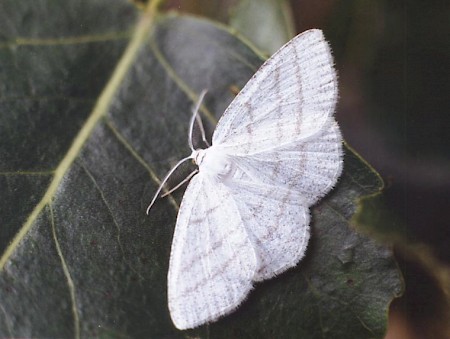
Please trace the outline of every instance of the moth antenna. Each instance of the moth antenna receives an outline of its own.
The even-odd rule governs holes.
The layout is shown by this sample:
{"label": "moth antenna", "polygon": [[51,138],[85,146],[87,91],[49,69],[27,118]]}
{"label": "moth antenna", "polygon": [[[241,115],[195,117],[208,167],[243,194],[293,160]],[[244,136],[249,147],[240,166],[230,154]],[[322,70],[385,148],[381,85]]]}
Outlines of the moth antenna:
{"label": "moth antenna", "polygon": [[186,178],[174,187],[167,192],[165,192],[162,196],[161,194],[161,198],[163,198],[170,194],[176,190],[180,187],[185,183],[190,180],[193,176],[197,174],[199,171],[200,170],[196,169],[194,171],[189,174]]}
{"label": "moth antenna", "polygon": [[193,114],[190,121],[189,133],[188,142],[191,151],[194,151],[193,140],[193,127],[196,120],[199,125],[200,130],[202,138],[202,139],[208,146],[209,148],[209,143],[207,142],[204,128],[201,119],[198,115],[198,114],[200,107],[205,95],[206,95],[207,91],[205,88],[201,93],[200,92],[199,98],[193,110]]}
{"label": "moth antenna", "polygon": [[153,198],[146,211],[147,216],[148,215],[151,207],[152,207],[156,200],[164,185],[176,169],[184,162],[188,160],[193,158],[193,157],[192,153],[191,155],[180,160],[166,175],[162,181],[155,194]]}
{"label": "moth antenna", "polygon": [[[193,138],[193,127],[196,120],[199,126],[201,133],[202,139],[209,147],[209,143],[207,142],[204,128],[201,119],[198,115],[199,110],[202,102],[208,90],[204,89],[200,94],[197,102],[193,110],[193,114],[190,120],[188,144],[192,152],[194,153]],[[162,181],[155,194],[146,211],[147,216],[151,208],[155,202],[164,185],[176,169],[184,162],[188,160],[193,158],[193,153],[191,155],[180,160],[166,175]],[[160,197],[164,197],[176,190],[186,182],[191,179],[194,175],[198,173],[197,169],[194,171],[180,183],[166,193],[165,193]]]}

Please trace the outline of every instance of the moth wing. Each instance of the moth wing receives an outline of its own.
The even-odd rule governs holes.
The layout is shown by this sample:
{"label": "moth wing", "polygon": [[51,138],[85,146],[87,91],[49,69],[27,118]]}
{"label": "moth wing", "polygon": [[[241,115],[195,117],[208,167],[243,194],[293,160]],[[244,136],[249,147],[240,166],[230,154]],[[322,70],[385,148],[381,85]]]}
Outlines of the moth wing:
{"label": "moth wing", "polygon": [[253,279],[259,281],[273,277],[296,265],[304,255],[309,239],[309,223],[310,219],[309,210],[302,198],[296,191],[271,185],[244,180],[234,180],[230,183],[232,192],[238,206],[240,214],[253,245],[257,258],[258,268]]}
{"label": "moth wing", "polygon": [[256,270],[256,257],[250,240],[242,222],[237,206],[228,189],[222,184],[214,184],[205,176],[200,173],[191,180],[184,196],[178,215],[171,253],[168,277],[168,297],[169,307],[172,319],[177,328],[182,329],[192,328],[214,320],[234,310],[244,299],[252,287],[252,280]]}
{"label": "moth wing", "polygon": [[337,99],[337,80],[330,49],[321,30],[313,29],[300,34],[291,40],[262,65],[228,107],[219,121],[213,135],[213,145],[220,145],[228,148],[229,153],[245,155],[301,139],[307,139],[322,129],[332,117]]}
{"label": "moth wing", "polygon": [[291,190],[302,196],[304,205],[308,207],[315,203],[333,188],[342,171],[342,138],[336,122],[332,121],[327,127],[309,139],[296,141],[256,153],[242,156],[229,156],[238,168],[237,177],[241,176],[245,180],[260,184],[272,186],[280,190]]}

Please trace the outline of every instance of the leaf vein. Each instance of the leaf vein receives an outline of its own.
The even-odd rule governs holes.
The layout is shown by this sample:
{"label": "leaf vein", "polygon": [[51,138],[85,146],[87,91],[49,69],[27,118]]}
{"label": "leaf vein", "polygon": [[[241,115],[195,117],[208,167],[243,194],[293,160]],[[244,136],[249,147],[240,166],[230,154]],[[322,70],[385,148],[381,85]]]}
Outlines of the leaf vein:
{"label": "leaf vein", "polygon": [[147,38],[149,32],[153,26],[157,5],[161,2],[158,0],[152,2],[148,5],[148,9],[144,14],[139,21],[128,45],[117,65],[110,79],[106,85],[95,105],[91,114],[81,129],[64,157],[55,171],[53,179],[43,197],[32,212],[25,223],[20,229],[7,248],[0,259],[0,271],[2,271],[7,262],[17,247],[32,227],[36,219],[47,204],[50,203],[61,182],[88,139],[101,118],[106,114],[113,98],[144,42]]}
{"label": "leaf vein", "polygon": [[[150,166],[136,150],[130,145],[126,139],[118,130],[113,124],[113,123],[106,119],[105,123],[107,127],[111,130],[118,140],[129,152],[147,171],[152,179],[157,185],[161,185],[161,180],[156,173]],[[169,195],[169,200],[172,206],[174,207],[175,211],[178,211],[179,207],[172,195]],[[169,191],[165,188],[162,189],[165,193]]]}
{"label": "leaf vein", "polygon": [[8,48],[22,46],[53,46],[70,45],[83,44],[104,42],[111,41],[124,40],[130,38],[133,32],[127,31],[122,32],[118,32],[96,35],[91,35],[71,37],[54,38],[32,39],[33,38],[18,37],[6,43],[0,44],[0,48]]}
{"label": "leaf vein", "polygon": [[110,206],[102,190],[95,179],[91,172],[87,168],[81,159],[78,162],[86,174],[94,185],[96,189],[99,193],[103,202],[109,213],[116,228],[117,232],[117,236],[116,238],[124,261],[130,269],[134,272],[143,280],[145,280],[140,273],[134,269],[132,265],[127,261],[121,238],[121,230],[120,226],[115,217],[113,211]]}
{"label": "leaf vein", "polygon": [[75,286],[73,280],[71,276],[70,271],[65,259],[61,248],[59,242],[56,232],[56,227],[54,214],[53,209],[51,201],[49,205],[50,214],[50,218],[53,238],[55,243],[57,253],[61,261],[62,268],[67,281],[67,284],[69,289],[72,306],[72,311],[74,319],[74,338],[80,338],[80,321],[78,313],[78,309],[76,299],[76,295]]}
{"label": "leaf vein", "polygon": [[[194,103],[198,102],[199,97],[182,79],[175,71],[169,63],[164,57],[158,47],[154,39],[150,39],[150,47],[160,65],[164,68],[168,75],[179,87],[187,96]],[[217,122],[217,120],[211,112],[202,104],[199,110],[214,126]]]}

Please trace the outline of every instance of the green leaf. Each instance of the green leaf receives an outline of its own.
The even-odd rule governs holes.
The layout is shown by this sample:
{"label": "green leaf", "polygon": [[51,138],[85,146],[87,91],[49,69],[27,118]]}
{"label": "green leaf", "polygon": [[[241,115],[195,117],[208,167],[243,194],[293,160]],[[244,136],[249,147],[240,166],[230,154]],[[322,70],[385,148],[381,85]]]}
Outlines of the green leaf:
{"label": "green leaf", "polygon": [[215,121],[233,98],[233,87],[241,88],[263,61],[253,50],[223,28],[209,22],[182,16],[160,16],[154,25],[151,9],[137,19],[133,6],[121,1],[72,1],[69,7],[60,8],[50,1],[5,2],[0,5],[0,19],[8,24],[1,27],[0,82],[0,152],[2,207],[0,285],[0,337],[180,337],[184,336],[215,337],[325,337],[348,338],[382,337],[386,327],[387,309],[392,298],[400,292],[401,280],[391,252],[349,228],[348,221],[356,209],[354,199],[378,190],[381,184],[376,174],[350,150],[346,151],[344,173],[336,189],[313,210],[312,237],[306,257],[298,267],[269,281],[259,284],[238,310],[214,324],[184,333],[174,329],[167,308],[166,279],[172,234],[182,193],[158,201],[147,218],[145,209],[159,183],[159,179],[178,159],[190,153],[186,140],[191,107],[201,89],[208,88],[204,118],[210,133]]}
{"label": "green leaf", "polygon": [[230,25],[235,28],[246,37],[252,41],[260,49],[269,53],[273,53],[279,49],[284,43],[294,36],[294,24],[292,16],[291,9],[289,2],[284,0],[240,0],[230,15]]}

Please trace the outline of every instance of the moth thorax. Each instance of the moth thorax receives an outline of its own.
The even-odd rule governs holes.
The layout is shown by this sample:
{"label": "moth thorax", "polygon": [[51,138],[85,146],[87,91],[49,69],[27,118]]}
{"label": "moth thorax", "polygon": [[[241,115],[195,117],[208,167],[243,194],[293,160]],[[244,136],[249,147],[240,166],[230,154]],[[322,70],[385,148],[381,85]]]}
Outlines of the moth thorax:
{"label": "moth thorax", "polygon": [[221,150],[214,147],[211,147],[204,150],[202,149],[194,151],[193,156],[194,161],[199,167],[199,171],[209,176],[213,179],[221,182],[226,180],[232,177],[235,172],[236,168],[231,159],[228,155]]}

